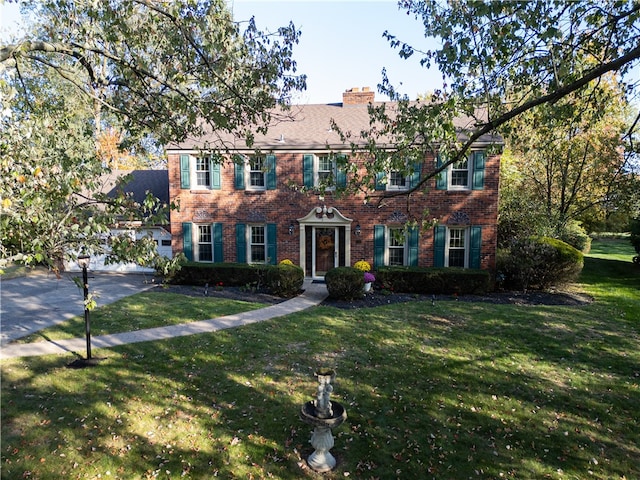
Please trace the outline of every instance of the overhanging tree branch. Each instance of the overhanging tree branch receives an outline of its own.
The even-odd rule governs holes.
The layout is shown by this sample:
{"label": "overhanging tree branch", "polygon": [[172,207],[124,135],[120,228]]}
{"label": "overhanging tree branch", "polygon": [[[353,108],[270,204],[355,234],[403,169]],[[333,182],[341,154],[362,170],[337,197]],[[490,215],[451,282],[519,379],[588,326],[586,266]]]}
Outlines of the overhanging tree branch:
{"label": "overhanging tree branch", "polygon": [[408,195],[422,188],[426,182],[448,168],[448,166],[461,160],[474,143],[481,137],[496,130],[518,116],[540,105],[548,103],[553,104],[568,95],[582,88],[594,80],[599,78],[609,72],[620,70],[624,66],[640,58],[640,44],[623,55],[609,62],[600,65],[588,71],[580,78],[547,94],[526,102],[496,118],[485,123],[471,134],[458,152],[449,160],[429,174],[421,178],[417,184],[407,191],[382,193],[380,197],[387,198]]}

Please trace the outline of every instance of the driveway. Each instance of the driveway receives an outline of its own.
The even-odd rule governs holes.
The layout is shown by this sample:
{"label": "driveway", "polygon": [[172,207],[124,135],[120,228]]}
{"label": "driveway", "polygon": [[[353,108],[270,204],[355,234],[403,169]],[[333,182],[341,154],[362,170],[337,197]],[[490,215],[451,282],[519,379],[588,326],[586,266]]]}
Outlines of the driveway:
{"label": "driveway", "polygon": [[[0,280],[0,345],[64,321],[76,315],[83,315],[83,291],[73,282],[72,277],[82,277],[81,273],[64,273],[59,279],[52,273],[35,271],[26,276],[7,280]],[[104,305],[133,294],[152,288],[155,284],[151,282],[153,275],[89,272],[89,290],[96,298],[98,305]]]}

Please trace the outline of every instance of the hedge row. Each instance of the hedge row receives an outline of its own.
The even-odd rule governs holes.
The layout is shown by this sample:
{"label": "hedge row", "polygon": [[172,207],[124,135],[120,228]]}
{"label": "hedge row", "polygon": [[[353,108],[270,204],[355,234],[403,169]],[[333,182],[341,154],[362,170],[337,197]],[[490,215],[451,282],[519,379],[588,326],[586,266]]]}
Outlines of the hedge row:
{"label": "hedge row", "polygon": [[381,267],[375,272],[377,285],[394,292],[422,294],[485,294],[491,290],[491,277],[488,271],[472,269],[448,268],[398,267]]}
{"label": "hedge row", "polygon": [[[454,268],[389,267],[388,267],[382,267],[375,271],[376,287],[399,293],[432,294],[483,294],[489,292],[491,288],[491,277],[488,271]],[[350,300],[363,296],[363,276],[362,272],[352,267],[341,267],[330,270],[325,277],[330,297]]]}
{"label": "hedge row", "polygon": [[299,266],[284,264],[276,265],[229,263],[219,263],[207,264],[192,262],[187,262],[172,279],[170,283],[179,284],[203,286],[207,284],[211,287],[220,286],[249,286],[253,288],[286,298],[290,298],[300,293],[304,279],[304,272]]}

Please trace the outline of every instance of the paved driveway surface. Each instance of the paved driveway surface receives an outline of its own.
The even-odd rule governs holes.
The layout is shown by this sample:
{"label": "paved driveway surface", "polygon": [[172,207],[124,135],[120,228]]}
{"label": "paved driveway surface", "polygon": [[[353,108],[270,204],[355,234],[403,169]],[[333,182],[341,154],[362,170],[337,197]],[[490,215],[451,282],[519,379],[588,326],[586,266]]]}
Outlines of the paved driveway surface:
{"label": "paved driveway surface", "polygon": [[[72,277],[81,277],[82,273],[65,273],[59,280],[54,274],[35,271],[24,277],[0,281],[0,345],[63,321],[77,315],[83,315],[83,291],[73,282]],[[153,287],[153,283],[146,283],[152,279],[151,275],[89,272],[89,290],[96,298],[98,305],[104,305]]]}

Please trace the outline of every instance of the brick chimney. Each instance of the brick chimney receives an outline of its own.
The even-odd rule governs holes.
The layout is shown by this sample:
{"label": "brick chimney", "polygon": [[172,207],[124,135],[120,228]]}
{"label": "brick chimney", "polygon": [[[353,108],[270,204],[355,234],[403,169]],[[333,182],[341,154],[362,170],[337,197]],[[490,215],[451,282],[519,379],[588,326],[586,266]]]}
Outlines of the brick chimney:
{"label": "brick chimney", "polygon": [[346,90],[343,94],[343,106],[352,105],[365,105],[369,103],[373,103],[375,100],[375,92],[371,91],[369,87],[363,87],[362,91],[357,87]]}

